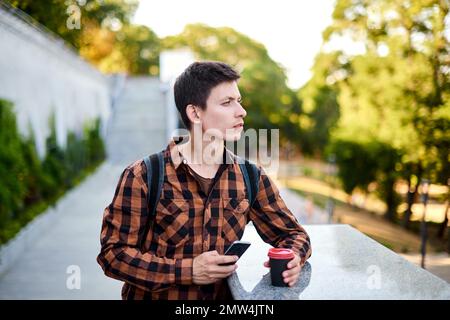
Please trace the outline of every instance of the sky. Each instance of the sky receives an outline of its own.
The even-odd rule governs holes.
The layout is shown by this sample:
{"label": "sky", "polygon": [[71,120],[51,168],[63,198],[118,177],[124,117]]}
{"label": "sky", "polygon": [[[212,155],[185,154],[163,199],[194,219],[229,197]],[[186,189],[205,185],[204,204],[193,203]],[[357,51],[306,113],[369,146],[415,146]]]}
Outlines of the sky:
{"label": "sky", "polygon": [[294,0],[229,0],[225,1],[209,0],[161,0],[157,1],[141,0],[133,21],[134,23],[148,26],[160,37],[181,33],[186,24],[197,23],[203,23],[213,27],[230,27],[265,45],[271,58],[285,68],[288,79],[288,85],[293,89],[297,89],[307,82],[311,76],[310,69],[313,64],[315,55],[320,51],[322,40],[322,32],[330,23],[335,0],[316,0],[312,1]]}

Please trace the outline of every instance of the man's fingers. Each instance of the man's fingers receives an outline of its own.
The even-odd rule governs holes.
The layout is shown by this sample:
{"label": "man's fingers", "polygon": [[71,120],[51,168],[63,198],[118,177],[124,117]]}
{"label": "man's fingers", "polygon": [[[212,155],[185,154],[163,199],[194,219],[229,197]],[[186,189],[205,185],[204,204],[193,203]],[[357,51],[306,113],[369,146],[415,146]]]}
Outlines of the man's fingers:
{"label": "man's fingers", "polygon": [[291,281],[297,277],[296,275],[289,275],[291,276],[283,277],[283,281],[286,283],[290,282]]}
{"label": "man's fingers", "polygon": [[265,267],[270,268],[270,266],[269,261],[265,261],[264,264]]}
{"label": "man's fingers", "polygon": [[234,263],[235,262],[238,260],[238,256],[234,255],[234,256],[223,255],[219,255],[216,259],[216,264]]}
{"label": "man's fingers", "polygon": [[231,275],[234,271],[233,269],[233,271],[226,273],[213,273],[209,276],[212,278],[219,279],[226,278]]}
{"label": "man's fingers", "polygon": [[299,278],[298,276],[294,277],[293,279],[289,280],[288,285],[291,286],[292,286],[296,284]]}
{"label": "man's fingers", "polygon": [[210,270],[211,274],[218,274],[223,275],[230,274],[236,270],[237,266],[238,265],[232,264],[234,265],[226,266],[212,266]]}
{"label": "man's fingers", "polygon": [[289,269],[283,272],[283,281],[289,285],[289,286],[293,286],[297,281],[299,277],[301,269],[301,268],[299,265],[291,269]]}
{"label": "man's fingers", "polygon": [[299,277],[299,275],[297,274],[295,275],[293,275],[288,277],[284,277],[283,281],[289,285],[295,284]]}
{"label": "man's fingers", "polygon": [[233,273],[231,272],[232,273],[218,274],[212,274],[211,277],[217,279],[215,280],[223,279],[228,277]]}
{"label": "man's fingers", "polygon": [[297,275],[291,275],[293,276],[285,277],[283,278],[284,282],[288,283],[292,281],[297,279],[299,276]]}
{"label": "man's fingers", "polygon": [[282,277],[290,277],[292,276],[300,273],[300,267],[298,266],[296,267],[295,267],[291,269],[285,270],[282,275],[284,276]]}
{"label": "man's fingers", "polygon": [[295,256],[290,262],[289,262],[287,266],[289,269],[294,267],[298,265],[300,262],[300,257],[296,255]]}
{"label": "man's fingers", "polygon": [[220,279],[218,278],[216,279],[214,279],[202,280],[196,283],[197,284],[201,285],[205,285],[213,283],[217,281],[218,280]]}

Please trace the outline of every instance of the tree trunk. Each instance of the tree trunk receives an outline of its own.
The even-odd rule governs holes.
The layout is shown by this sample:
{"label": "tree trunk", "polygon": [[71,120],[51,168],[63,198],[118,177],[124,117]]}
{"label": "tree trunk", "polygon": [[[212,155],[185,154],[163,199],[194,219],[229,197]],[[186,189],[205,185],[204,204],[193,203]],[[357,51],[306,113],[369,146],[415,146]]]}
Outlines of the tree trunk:
{"label": "tree trunk", "polygon": [[414,203],[414,201],[416,197],[418,186],[417,184],[413,186],[411,180],[411,176],[408,181],[408,190],[406,195],[406,199],[407,207],[404,213],[403,222],[403,227],[407,229],[409,225],[410,218],[412,213],[412,207]]}
{"label": "tree trunk", "polygon": [[396,193],[394,187],[395,183],[395,179],[390,179],[384,183],[386,183],[385,187],[386,189],[386,199],[385,199],[387,207],[387,212],[386,210],[385,216],[389,221],[396,222],[397,218],[397,208]]}
{"label": "tree trunk", "polygon": [[407,208],[404,215],[403,222],[403,227],[408,230],[411,215],[412,213],[412,207],[415,202],[416,198],[417,198],[419,186],[422,176],[422,167],[420,164],[417,169],[417,181],[415,185],[413,187],[411,180],[411,176],[409,177],[408,186],[409,186],[407,194]]}
{"label": "tree trunk", "polygon": [[412,185],[410,176],[409,178],[408,176],[408,189],[406,195],[406,201],[407,207],[404,213],[402,225],[405,227],[406,227],[406,221],[408,221],[411,214],[410,205],[411,183]]}

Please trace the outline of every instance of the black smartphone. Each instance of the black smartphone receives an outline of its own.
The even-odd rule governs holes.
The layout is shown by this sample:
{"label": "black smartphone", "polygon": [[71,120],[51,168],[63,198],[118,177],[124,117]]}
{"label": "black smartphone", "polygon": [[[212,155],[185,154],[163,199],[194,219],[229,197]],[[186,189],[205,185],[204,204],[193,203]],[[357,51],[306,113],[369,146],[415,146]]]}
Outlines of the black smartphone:
{"label": "black smartphone", "polygon": [[[251,244],[250,242],[242,241],[236,240],[238,241],[234,241],[226,251],[223,255],[232,255],[230,256],[236,255],[240,258],[248,248]],[[231,262],[229,263],[220,264],[218,265],[224,266],[231,265],[235,264],[235,262]]]}

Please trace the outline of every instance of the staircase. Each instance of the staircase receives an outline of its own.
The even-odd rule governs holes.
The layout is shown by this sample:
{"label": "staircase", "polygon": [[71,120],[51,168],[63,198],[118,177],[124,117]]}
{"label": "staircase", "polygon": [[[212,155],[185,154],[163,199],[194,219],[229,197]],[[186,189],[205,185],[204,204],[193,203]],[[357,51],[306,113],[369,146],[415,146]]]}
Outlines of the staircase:
{"label": "staircase", "polygon": [[168,142],[166,138],[166,117],[165,98],[160,86],[162,86],[158,78],[144,77],[129,77],[125,81],[122,91],[117,100],[114,107],[108,128],[106,143],[108,156],[108,160],[115,164],[127,165],[147,155],[161,150],[166,146]]}

